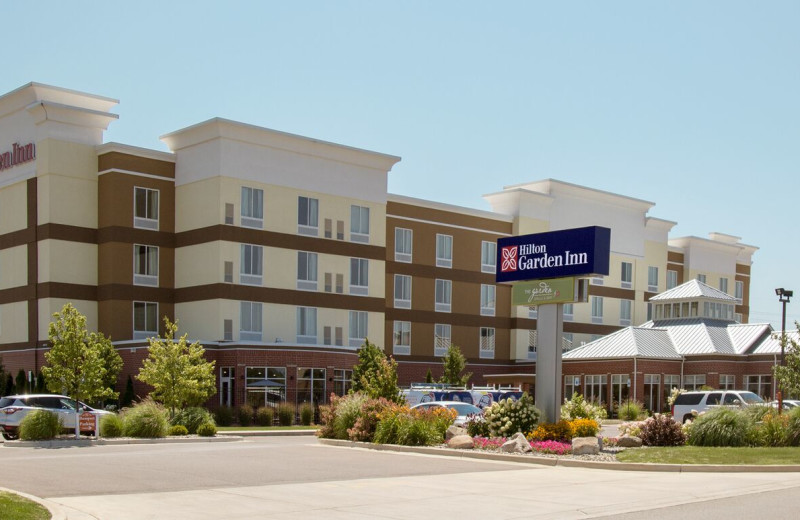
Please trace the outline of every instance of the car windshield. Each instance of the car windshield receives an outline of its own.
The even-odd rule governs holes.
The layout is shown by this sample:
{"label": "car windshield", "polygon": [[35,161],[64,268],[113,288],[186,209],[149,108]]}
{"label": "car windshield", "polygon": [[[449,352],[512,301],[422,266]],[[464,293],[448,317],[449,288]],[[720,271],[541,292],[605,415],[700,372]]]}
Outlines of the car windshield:
{"label": "car windshield", "polygon": [[759,404],[765,402],[759,396],[754,393],[750,392],[741,392],[740,394],[742,399],[744,403],[749,404]]}
{"label": "car windshield", "polygon": [[459,416],[465,416],[471,414],[480,414],[483,412],[479,408],[473,405],[466,403],[462,403],[460,404],[454,404],[448,405],[448,409],[449,408],[456,410]]}

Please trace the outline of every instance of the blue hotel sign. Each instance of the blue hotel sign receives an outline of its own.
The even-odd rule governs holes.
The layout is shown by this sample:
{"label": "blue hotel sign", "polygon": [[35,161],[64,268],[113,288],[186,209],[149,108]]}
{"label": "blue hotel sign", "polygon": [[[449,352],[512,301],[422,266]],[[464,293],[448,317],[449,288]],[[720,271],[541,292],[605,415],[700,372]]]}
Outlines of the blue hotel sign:
{"label": "blue hotel sign", "polygon": [[596,226],[578,228],[498,239],[497,248],[497,266],[496,283],[502,283],[520,281],[574,276],[609,275],[610,237],[610,229]]}

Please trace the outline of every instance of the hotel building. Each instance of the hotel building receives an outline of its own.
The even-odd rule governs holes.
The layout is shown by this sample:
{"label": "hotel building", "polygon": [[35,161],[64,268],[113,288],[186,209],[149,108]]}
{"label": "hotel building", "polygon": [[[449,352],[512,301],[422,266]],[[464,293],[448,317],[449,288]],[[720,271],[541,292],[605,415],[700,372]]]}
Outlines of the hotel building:
{"label": "hotel building", "polygon": [[[511,186],[484,196],[492,210],[479,210],[392,194],[387,192],[387,175],[401,158],[222,119],[213,119],[161,136],[170,153],[103,141],[103,132],[118,118],[111,111],[117,100],[32,82],[0,97],[0,355],[7,371],[39,371],[48,347],[48,327],[52,314],[71,301],[87,318],[89,328],[109,335],[125,362],[118,390],[147,356],[147,339],[163,330],[162,316],[178,319],[181,332],[202,343],[217,366],[219,387],[214,403],[262,402],[275,395],[292,402],[325,401],[327,394],[347,391],[358,348],[367,337],[397,359],[401,385],[423,380],[428,370],[439,376],[442,356],[450,344],[458,345],[468,360],[474,383],[532,383],[536,356],[536,308],[511,306],[510,287],[495,284],[496,239],[507,236],[595,225],[612,228],[610,276],[591,279],[588,302],[564,306],[564,351],[652,319],[653,297],[696,278],[732,298],[730,321],[748,322],[751,260],[756,248],[731,235],[712,233],[707,237],[668,237],[675,222],[648,215],[655,203],[551,179]],[[588,361],[564,361],[564,373],[585,374]],[[137,394],[147,392],[137,381]]]}

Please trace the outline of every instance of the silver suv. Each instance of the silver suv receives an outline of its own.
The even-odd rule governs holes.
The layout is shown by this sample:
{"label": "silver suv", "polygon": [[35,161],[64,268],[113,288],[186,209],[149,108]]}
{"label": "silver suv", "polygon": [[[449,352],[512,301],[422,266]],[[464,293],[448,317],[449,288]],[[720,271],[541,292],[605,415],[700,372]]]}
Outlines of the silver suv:
{"label": "silver suv", "polygon": [[766,404],[759,396],[752,392],[743,390],[713,390],[711,391],[699,391],[685,392],[678,395],[672,406],[672,416],[675,420],[679,420],[683,423],[692,418],[695,412],[700,413],[717,406],[730,406],[743,407],[755,405],[764,405]]}
{"label": "silver suv", "polygon": [[36,409],[46,409],[58,415],[65,430],[74,431],[77,417],[76,403],[81,407],[80,411],[92,412],[98,415],[110,414],[110,412],[94,409],[83,403],[62,395],[44,394],[33,394],[29,395],[14,395],[0,398],[0,429],[4,438],[9,440],[18,438],[19,424],[26,415]]}

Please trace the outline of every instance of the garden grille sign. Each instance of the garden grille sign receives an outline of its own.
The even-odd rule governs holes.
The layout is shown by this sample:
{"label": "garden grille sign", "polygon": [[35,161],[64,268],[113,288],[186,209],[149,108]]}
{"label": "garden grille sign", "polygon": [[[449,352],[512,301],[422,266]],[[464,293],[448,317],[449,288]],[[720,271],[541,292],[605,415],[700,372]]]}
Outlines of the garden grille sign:
{"label": "garden grille sign", "polygon": [[576,276],[609,275],[610,229],[597,226],[586,227],[498,239],[497,248],[497,264],[499,268],[496,275],[496,283],[506,283],[527,280],[535,280]]}

